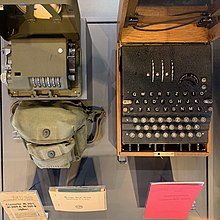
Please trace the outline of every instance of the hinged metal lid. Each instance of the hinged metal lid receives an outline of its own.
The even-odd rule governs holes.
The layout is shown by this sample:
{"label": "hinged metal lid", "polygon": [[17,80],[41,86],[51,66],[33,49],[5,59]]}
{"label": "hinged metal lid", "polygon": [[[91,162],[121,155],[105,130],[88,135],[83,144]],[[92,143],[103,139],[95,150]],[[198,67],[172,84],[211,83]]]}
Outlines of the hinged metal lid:
{"label": "hinged metal lid", "polygon": [[75,42],[80,40],[80,14],[78,5],[77,0],[46,1],[38,0],[40,1],[32,0],[26,1],[12,0],[0,0],[1,9],[0,12],[0,18],[1,22],[0,27],[0,35],[6,40],[21,38],[45,36],[55,37],[62,36]]}

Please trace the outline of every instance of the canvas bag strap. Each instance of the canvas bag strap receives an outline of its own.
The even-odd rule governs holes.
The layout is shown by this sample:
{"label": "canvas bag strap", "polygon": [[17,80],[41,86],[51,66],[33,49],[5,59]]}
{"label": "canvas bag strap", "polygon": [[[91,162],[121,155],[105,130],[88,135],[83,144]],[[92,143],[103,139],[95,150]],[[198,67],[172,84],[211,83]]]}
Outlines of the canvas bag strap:
{"label": "canvas bag strap", "polygon": [[14,114],[16,109],[19,105],[21,102],[22,101],[17,101],[15,102],[14,102],[10,108],[10,112],[12,116]]}
{"label": "canvas bag strap", "polygon": [[105,116],[105,112],[103,108],[101,107],[93,106],[89,106],[85,108],[88,115],[88,119],[87,119],[92,125],[91,133],[88,138],[87,141],[88,144],[90,144],[94,142],[95,141],[100,139],[102,135],[101,130],[103,120]]}

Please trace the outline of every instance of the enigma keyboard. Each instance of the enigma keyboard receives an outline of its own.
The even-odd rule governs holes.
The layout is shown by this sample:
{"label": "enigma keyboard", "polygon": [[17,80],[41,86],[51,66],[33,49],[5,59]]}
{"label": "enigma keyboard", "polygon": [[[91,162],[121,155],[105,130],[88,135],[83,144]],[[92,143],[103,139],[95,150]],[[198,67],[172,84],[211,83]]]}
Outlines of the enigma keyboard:
{"label": "enigma keyboard", "polygon": [[208,44],[153,44],[149,45],[137,45],[123,46],[121,49],[121,61],[120,65],[121,75],[121,93],[122,147],[122,152],[155,151],[173,151],[202,152],[206,151],[208,139],[208,133],[212,109],[212,87],[211,83],[212,65],[211,46]]}

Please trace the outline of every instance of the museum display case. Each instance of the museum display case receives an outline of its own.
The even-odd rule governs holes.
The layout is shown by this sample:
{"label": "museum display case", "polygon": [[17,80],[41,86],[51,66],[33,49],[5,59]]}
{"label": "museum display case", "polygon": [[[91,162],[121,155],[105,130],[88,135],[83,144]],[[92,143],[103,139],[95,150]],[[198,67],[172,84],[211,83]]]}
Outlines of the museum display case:
{"label": "museum display case", "polygon": [[[139,219],[144,219],[149,191],[151,183],[181,182],[186,183],[203,183],[203,188],[198,195],[189,211],[188,219],[218,219],[219,213],[218,205],[219,195],[219,144],[220,130],[218,129],[220,98],[219,84],[220,82],[219,73],[220,42],[218,38],[218,23],[212,27],[212,43],[208,43],[208,32],[211,28],[194,26],[192,34],[186,25],[182,27],[184,31],[180,33],[176,38],[181,37],[186,46],[194,39],[202,38],[192,44],[206,44],[205,54],[208,50],[208,61],[199,56],[204,53],[203,48],[196,58],[199,66],[202,61],[202,67],[198,67],[199,71],[207,72],[211,68],[213,69],[211,79],[206,83],[209,87],[207,99],[212,99],[214,103],[204,103],[212,107],[212,113],[206,112],[210,118],[205,128],[209,130],[208,143],[206,151],[198,150],[193,145],[191,151],[174,152],[158,147],[156,151],[139,152],[129,151],[123,151],[121,139],[121,119],[122,112],[119,77],[120,63],[118,53],[121,47],[136,41],[138,45],[146,35],[140,31],[134,30],[132,26],[126,27],[128,21],[126,17],[127,10],[123,10],[130,1],[82,0],[78,2],[81,19],[80,23],[81,27],[80,37],[82,76],[82,93],[80,97],[28,97],[10,96],[7,85],[1,83],[1,170],[0,174],[1,180],[0,184],[2,192],[19,192],[37,192],[37,198],[34,193],[28,195],[40,200],[47,217],[52,220],[69,219],[85,220],[100,219],[106,220]],[[64,100],[81,101],[87,106],[101,106],[105,111],[105,117],[102,122],[102,138],[96,142],[87,146],[80,161],[73,162],[69,168],[41,168],[37,166],[30,156],[20,136],[11,125],[11,106],[17,101],[35,101],[52,99],[58,101]],[[159,1],[157,6],[154,1],[141,1],[131,1],[139,4],[138,12],[148,14],[152,22],[159,22],[153,18],[159,14],[162,19],[169,19],[167,13],[175,13],[168,10],[172,6],[170,1]],[[66,196],[72,195],[76,199],[71,193],[87,193],[87,199],[97,193],[100,200],[87,210],[83,210],[81,204],[73,202],[63,206],[63,196],[54,202],[53,198],[58,196],[59,192]],[[183,1],[180,6],[175,0],[175,12],[177,14],[195,11],[199,14],[204,12],[211,3],[205,0],[199,1]],[[170,52],[169,41],[164,48],[156,48],[158,52],[165,60],[171,58],[163,54],[166,48]],[[6,40],[1,37],[1,51],[8,49]],[[198,84],[193,75],[185,75],[184,83],[195,79],[196,86]],[[131,6],[129,13],[132,22],[136,22]],[[28,3],[15,0],[9,0],[8,4]],[[4,220],[9,219],[7,214],[2,210],[1,215]],[[48,4],[61,4],[61,1],[48,1]],[[198,48],[187,51],[187,53],[197,53]],[[1,54],[1,63],[5,62],[5,54]],[[126,67],[136,60],[132,58],[126,65],[122,63]],[[184,7],[184,11],[176,11],[176,7]],[[172,54],[181,54],[183,50],[179,49]],[[168,37],[162,33],[161,42]],[[146,22],[145,17],[140,17],[140,22]],[[31,52],[31,47],[25,46],[27,52]],[[144,42],[149,42],[152,32]],[[28,66],[28,59],[21,62]],[[138,51],[128,51],[128,53],[138,53]],[[11,212],[12,217],[20,219],[15,215]],[[118,35],[123,26],[122,35]],[[151,39],[151,43],[155,46],[155,41]],[[138,69],[143,59],[138,64],[136,64]],[[210,53],[212,58],[212,64],[210,64]],[[64,4],[72,1],[64,0]],[[0,0],[1,7],[5,4]],[[203,68],[204,61],[208,64]],[[168,34],[170,39],[174,34]],[[189,57],[185,56],[187,63]],[[183,24],[179,21],[176,25]],[[135,39],[136,33],[140,34]],[[137,87],[142,84],[137,82]],[[42,0],[36,3],[42,4]],[[119,25],[123,19],[123,25]],[[139,51],[140,55],[145,52]],[[164,8],[159,10],[158,6]],[[121,43],[119,39],[124,39]],[[160,116],[155,116],[158,120]],[[9,205],[9,210],[13,209]],[[198,123],[194,122],[193,126]]]}

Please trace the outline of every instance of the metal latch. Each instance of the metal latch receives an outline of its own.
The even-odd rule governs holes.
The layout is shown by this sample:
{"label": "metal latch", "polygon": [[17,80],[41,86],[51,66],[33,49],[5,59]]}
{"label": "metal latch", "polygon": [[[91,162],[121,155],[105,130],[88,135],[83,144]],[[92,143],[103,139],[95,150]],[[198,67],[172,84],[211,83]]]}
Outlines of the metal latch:
{"label": "metal latch", "polygon": [[202,15],[203,17],[198,21],[197,26],[200,27],[211,28],[216,22],[216,17],[213,17],[211,13],[207,12],[206,12],[202,13]]}

